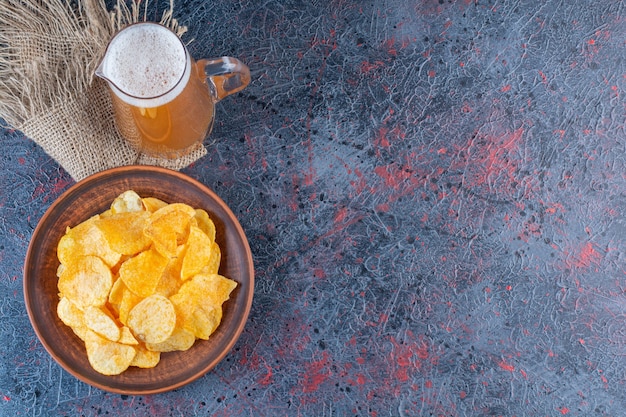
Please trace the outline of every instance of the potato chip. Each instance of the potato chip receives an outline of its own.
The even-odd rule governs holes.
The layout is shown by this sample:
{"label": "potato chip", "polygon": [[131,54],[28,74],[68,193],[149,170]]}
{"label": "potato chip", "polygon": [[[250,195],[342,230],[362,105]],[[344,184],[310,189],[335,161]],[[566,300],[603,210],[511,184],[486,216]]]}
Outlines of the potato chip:
{"label": "potato chip", "polygon": [[200,308],[190,294],[186,293],[180,293],[180,292],[169,298],[173,305],[180,324],[179,325],[182,329],[192,334],[195,338],[200,336],[197,335],[205,335],[208,331],[198,326],[202,323],[197,323],[194,317],[195,310]]}
{"label": "potato chip", "polygon": [[78,308],[83,309],[88,306],[102,306],[106,303],[112,284],[113,279],[110,271],[106,264],[99,258],[94,256],[82,256],[73,262],[63,270],[58,282],[58,288],[62,295],[66,297],[75,304]]}
{"label": "potato chip", "polygon": [[144,210],[149,211],[147,212],[153,213],[159,209],[166,206],[168,204],[167,203],[159,199],[152,197],[147,197],[142,199],[142,202]]}
{"label": "potato chip", "polygon": [[145,346],[139,345],[136,348],[136,354],[132,361],[130,365],[135,366],[141,368],[153,368],[159,363],[160,359],[160,352],[148,350]]}
{"label": "potato chip", "polygon": [[84,319],[82,310],[75,306],[69,299],[65,297],[61,297],[57,306],[57,314],[63,323],[71,327],[75,326],[84,325]]}
{"label": "potato chip", "polygon": [[105,218],[109,217],[113,215],[113,213],[111,209],[105,211],[101,213],[100,213],[99,217],[101,218]]}
{"label": "potato chip", "polygon": [[122,279],[127,288],[140,297],[147,297],[153,294],[168,263],[168,259],[152,248],[151,248],[129,259],[121,265],[119,272],[119,279]]}
{"label": "potato chip", "polygon": [[215,241],[216,233],[216,228],[214,223],[206,211],[202,209],[196,209],[195,212],[194,218],[198,227],[208,236],[212,243]]}
{"label": "potato chip", "polygon": [[228,299],[230,293],[236,287],[236,282],[221,276],[215,274],[207,275],[199,274],[184,283],[181,287],[177,294],[170,297],[183,328],[188,331],[194,334],[197,338],[206,339],[213,333],[221,321],[222,313],[221,304]]}
{"label": "potato chip", "polygon": [[132,257],[133,256],[127,255],[122,255],[119,260],[118,263],[112,266],[111,267],[111,271],[113,275],[117,277],[119,273],[119,269],[124,262]]}
{"label": "potato chip", "polygon": [[136,348],[133,346],[111,341],[104,338],[92,331],[88,331],[85,340],[86,348],[88,359],[92,367],[98,372],[105,375],[117,375],[125,371],[131,364],[136,354]]}
{"label": "potato chip", "polygon": [[195,335],[181,327],[177,324],[173,332],[168,339],[159,343],[146,343],[146,348],[149,350],[160,352],[185,351],[192,347],[196,340]]}
{"label": "potato chip", "polygon": [[197,298],[199,304],[211,306],[220,306],[228,299],[231,292],[236,288],[237,282],[217,274],[199,274],[193,277],[192,282],[193,286],[189,287],[188,291],[196,291],[199,295]]}
{"label": "potato chip", "polygon": [[113,283],[109,293],[108,300],[109,303],[119,305],[122,301],[124,292],[127,288],[122,280],[118,277]]}
{"label": "potato chip", "polygon": [[78,325],[74,326],[69,326],[72,330],[80,339],[84,341],[86,337],[87,332],[90,332],[89,328],[85,325]]}
{"label": "potato chip", "polygon": [[221,258],[221,252],[220,248],[218,244],[214,242],[212,246],[211,256],[208,262],[201,271],[201,273],[206,274],[218,274]]}
{"label": "potato chip", "polygon": [[182,284],[181,278],[180,280],[182,263],[185,251],[185,245],[180,245],[177,249],[177,253],[175,257],[171,258],[165,269],[155,290],[155,293],[168,297],[176,293]]}
{"label": "potato chip", "polygon": [[68,299],[65,297],[61,297],[57,306],[57,314],[63,323],[71,328],[78,337],[84,340],[87,329],[84,320],[84,313]]}
{"label": "potato chip", "polygon": [[131,190],[128,190],[119,195],[112,203],[110,209],[112,214],[127,212],[142,211],[144,210],[142,200],[140,196],[135,192]]}
{"label": "potato chip", "polygon": [[195,330],[194,334],[198,338],[208,340],[209,336],[215,331],[221,322],[222,314],[222,309],[219,307],[215,307],[197,306],[192,315],[190,322]]}
{"label": "potato chip", "polygon": [[133,212],[121,212],[104,218],[100,218],[95,221],[95,225],[99,228],[113,251],[125,255],[134,255],[144,250],[150,246],[151,241],[143,232],[151,213],[144,211],[135,211]]}
{"label": "potato chip", "polygon": [[115,320],[109,312],[103,308],[91,306],[87,306],[84,311],[84,321],[86,326],[91,330],[95,332],[99,335],[111,341],[117,342],[120,337],[120,328]]}
{"label": "potato chip", "polygon": [[80,256],[86,256],[90,255],[100,257],[109,267],[117,264],[122,255],[112,250],[103,233],[96,225],[99,216],[93,216],[93,217],[78,225],[74,229],[69,229],[66,233],[60,240],[57,246],[57,256],[62,264],[67,265]]}
{"label": "potato chip", "polygon": [[120,329],[120,337],[118,341],[120,343],[130,345],[138,345],[139,343],[132,333],[130,329],[128,327],[124,326]]}
{"label": "potato chip", "polygon": [[213,243],[205,233],[198,226],[190,226],[189,234],[186,245],[186,249],[181,268],[180,276],[183,281],[200,272],[204,266],[208,264],[211,259]]}
{"label": "potato chip", "polygon": [[153,242],[156,249],[166,257],[175,256],[177,246],[186,240],[189,230],[189,224],[190,220],[195,214],[195,210],[186,204],[176,203],[163,207],[152,213],[144,232]]}
{"label": "potato chip", "polygon": [[118,309],[119,311],[118,316],[119,320],[122,324],[127,325],[128,323],[128,316],[130,312],[142,299],[142,297],[138,296],[128,289],[126,287],[123,291],[122,299],[119,305]]}
{"label": "potato chip", "polygon": [[176,313],[172,304],[169,299],[161,295],[156,294],[148,297],[139,302],[130,312],[128,318],[128,325],[138,340],[148,343],[159,343],[168,339],[173,332],[176,322]]}

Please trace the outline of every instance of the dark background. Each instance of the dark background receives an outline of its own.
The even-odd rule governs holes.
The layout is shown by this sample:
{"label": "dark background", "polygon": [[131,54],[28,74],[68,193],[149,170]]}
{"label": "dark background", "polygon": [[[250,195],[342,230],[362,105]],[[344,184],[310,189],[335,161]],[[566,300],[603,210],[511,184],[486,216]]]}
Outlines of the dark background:
{"label": "dark background", "polygon": [[[22,266],[30,237],[43,212],[75,181],[30,139],[11,129],[0,130],[0,335],[3,352],[0,362],[0,415],[259,416],[617,416],[626,414],[626,271],[624,234],[626,230],[625,81],[626,14],[624,1],[292,1],[178,1],[174,16],[190,28],[185,38],[194,57],[235,56],[249,64],[253,80],[246,90],[220,102],[207,156],[182,171],[213,189],[235,211],[248,237],[255,261],[256,293],[248,324],[231,354],[208,375],[176,391],[154,396],[127,396],[102,392],[76,380],[53,361],[36,338],[25,311],[22,288]],[[153,0],[149,14],[157,21],[168,2]]]}

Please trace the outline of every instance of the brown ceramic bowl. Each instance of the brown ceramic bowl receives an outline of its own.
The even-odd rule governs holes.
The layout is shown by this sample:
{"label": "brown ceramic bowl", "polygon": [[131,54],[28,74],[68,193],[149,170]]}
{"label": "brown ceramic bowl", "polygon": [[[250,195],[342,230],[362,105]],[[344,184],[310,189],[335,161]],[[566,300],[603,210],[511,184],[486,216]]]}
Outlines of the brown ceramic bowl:
{"label": "brown ceramic bowl", "polygon": [[[24,296],[29,317],[37,335],[48,352],[63,368],[80,380],[106,391],[128,394],[148,394],[168,391],[182,386],[202,376],[218,364],[230,351],[244,328],[252,304],[254,285],[254,273],[252,257],[247,239],[237,219],[224,202],[212,191],[200,183],[181,173],[155,167],[133,166],[116,168],[96,174],[72,186],[47,210],[34,231],[26,256],[24,272]],[[56,315],[58,296],[56,271],[59,264],[56,252],[57,243],[64,233],[67,226],[74,226],[94,215],[105,211],[116,196],[128,189],[135,190],[141,197],[152,196],[171,203],[181,202],[207,211],[214,221],[222,254],[220,273],[238,282],[238,286],[224,304],[223,319],[215,333],[207,340],[197,340],[193,347],[184,352],[163,353],[159,364],[153,369],[130,368],[118,376],[105,376],[93,370],[88,361],[83,343]]]}

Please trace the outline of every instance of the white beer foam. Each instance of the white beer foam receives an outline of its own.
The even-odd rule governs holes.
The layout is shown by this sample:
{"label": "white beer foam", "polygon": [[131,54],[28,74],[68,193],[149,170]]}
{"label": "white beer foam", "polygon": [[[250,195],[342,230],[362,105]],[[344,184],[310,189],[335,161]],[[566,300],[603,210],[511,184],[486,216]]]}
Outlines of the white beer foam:
{"label": "white beer foam", "polygon": [[190,70],[190,59],[183,44],[176,34],[161,25],[152,23],[133,24],[117,34],[111,41],[108,47],[103,65],[102,71],[106,78],[115,86],[114,91],[121,99],[133,105],[144,107],[154,107],[165,104],[175,98],[186,84]]}

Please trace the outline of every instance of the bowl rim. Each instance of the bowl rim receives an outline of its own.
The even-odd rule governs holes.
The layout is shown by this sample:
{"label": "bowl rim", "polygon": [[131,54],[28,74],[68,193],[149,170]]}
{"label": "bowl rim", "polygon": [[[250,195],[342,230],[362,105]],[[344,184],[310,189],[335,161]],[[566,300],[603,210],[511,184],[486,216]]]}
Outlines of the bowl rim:
{"label": "bowl rim", "polygon": [[[29,320],[39,340],[50,355],[62,368],[81,381],[100,389],[114,393],[133,395],[141,395],[161,393],[179,388],[201,378],[225,358],[238,340],[246,325],[251,308],[254,294],[254,263],[249,243],[241,224],[228,205],[211,189],[199,181],[181,172],[162,167],[145,165],[131,165],[107,169],[91,175],[77,182],[61,194],[48,208],[38,222],[31,236],[24,261],[23,274],[23,295]],[[247,276],[247,283],[248,289],[244,303],[243,313],[224,348],[214,360],[209,362],[199,369],[190,377],[169,385],[143,389],[119,388],[114,384],[108,385],[94,381],[80,373],[77,369],[64,361],[49,342],[44,337],[40,325],[36,320],[34,312],[33,301],[29,296],[32,291],[29,265],[32,261],[36,245],[35,239],[47,225],[48,220],[57,209],[65,200],[91,183],[101,181],[107,177],[149,174],[147,173],[174,177],[178,180],[188,183],[212,199],[228,216],[241,242],[245,257],[244,264],[249,266]]]}

